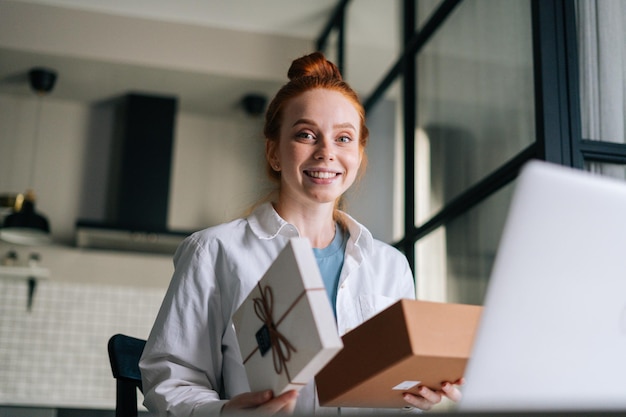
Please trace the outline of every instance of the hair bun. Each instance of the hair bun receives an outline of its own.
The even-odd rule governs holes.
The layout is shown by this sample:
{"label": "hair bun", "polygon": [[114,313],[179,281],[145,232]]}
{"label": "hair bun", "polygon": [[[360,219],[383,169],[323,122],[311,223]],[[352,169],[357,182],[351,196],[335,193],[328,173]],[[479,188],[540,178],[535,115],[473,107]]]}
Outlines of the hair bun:
{"label": "hair bun", "polygon": [[337,66],[331,62],[327,60],[323,54],[319,52],[314,52],[314,53],[304,56],[293,61],[288,72],[288,78],[292,80],[303,77],[313,77],[323,79],[333,79],[342,80],[341,74]]}

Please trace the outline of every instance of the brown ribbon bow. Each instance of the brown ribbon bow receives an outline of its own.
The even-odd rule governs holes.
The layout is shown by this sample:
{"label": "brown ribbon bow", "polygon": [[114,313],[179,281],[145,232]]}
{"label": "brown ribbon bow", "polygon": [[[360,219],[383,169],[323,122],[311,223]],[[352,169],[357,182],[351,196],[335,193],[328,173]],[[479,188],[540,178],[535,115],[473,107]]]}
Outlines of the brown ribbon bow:
{"label": "brown ribbon bow", "polygon": [[297,352],[297,350],[288,340],[284,335],[279,332],[273,318],[273,293],[270,285],[263,288],[259,285],[261,297],[254,298],[254,309],[257,316],[267,327],[269,331],[271,347],[275,372],[280,374],[284,368],[289,381],[290,379],[286,366],[286,362],[290,360],[292,352]]}

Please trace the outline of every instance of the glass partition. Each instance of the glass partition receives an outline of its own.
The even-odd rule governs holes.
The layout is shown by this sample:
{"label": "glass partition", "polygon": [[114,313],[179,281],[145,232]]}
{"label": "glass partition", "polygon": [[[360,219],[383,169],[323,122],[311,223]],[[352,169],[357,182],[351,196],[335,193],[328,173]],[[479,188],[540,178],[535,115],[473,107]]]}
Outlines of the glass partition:
{"label": "glass partition", "polygon": [[417,106],[416,169],[416,225],[421,225],[447,203],[500,166],[535,141],[535,133],[531,9],[529,0],[466,0],[460,3],[417,57]]}
{"label": "glass partition", "polygon": [[[334,63],[339,63],[339,29],[333,28],[329,33],[324,46],[323,52],[327,59]],[[345,76],[345,70],[343,74]]]}
{"label": "glass partition", "polygon": [[415,247],[417,295],[418,299],[434,301],[474,304],[481,305],[483,301],[510,203],[515,183],[511,183],[499,191],[451,222],[438,228],[417,242]]}
{"label": "glass partition", "polygon": [[417,27],[420,29],[431,16],[434,11],[440,6],[443,0],[420,0],[416,2],[416,17]]}
{"label": "glass partition", "polygon": [[370,134],[366,152],[368,156],[368,161],[364,174],[345,195],[346,210],[369,228],[375,238],[390,243],[399,240],[404,234],[404,180],[402,112],[402,98],[400,92],[401,80],[397,80],[371,108],[368,112],[366,121]]}
{"label": "glass partition", "polygon": [[400,56],[401,49],[402,23],[401,19],[402,1],[398,0],[359,0],[348,3],[345,19],[345,40],[346,44],[345,53],[345,77],[356,90],[365,98],[369,97],[373,90],[377,86]]}

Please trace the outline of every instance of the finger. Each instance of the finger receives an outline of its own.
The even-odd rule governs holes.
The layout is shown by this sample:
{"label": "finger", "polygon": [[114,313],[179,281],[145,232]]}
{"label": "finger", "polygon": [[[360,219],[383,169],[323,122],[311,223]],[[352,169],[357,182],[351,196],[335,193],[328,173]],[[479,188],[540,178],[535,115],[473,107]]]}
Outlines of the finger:
{"label": "finger", "polygon": [[423,386],[418,388],[418,394],[428,401],[432,403],[433,405],[438,403],[442,401],[442,396],[440,392],[436,392],[432,390],[425,386]]}
{"label": "finger", "polygon": [[284,393],[279,396],[274,398],[258,407],[255,411],[261,414],[275,414],[280,412],[283,413],[291,413],[295,407],[295,404],[298,397],[298,392],[294,390],[291,390]]}
{"label": "finger", "polygon": [[421,410],[426,411],[430,410],[433,406],[433,404],[424,398],[410,393],[403,394],[403,398],[406,402],[412,406]]}
{"label": "finger", "polygon": [[251,392],[240,394],[234,397],[225,404],[223,410],[225,412],[242,410],[243,409],[255,408],[260,405],[265,403],[271,399],[273,395],[272,390],[265,390],[267,391]]}
{"label": "finger", "polygon": [[403,397],[405,400],[407,402],[413,406],[425,411],[430,410],[433,406],[441,401],[442,397],[440,393],[433,391],[426,387],[421,387],[417,390],[419,395],[415,395],[411,393],[405,393]]}
{"label": "finger", "polygon": [[299,394],[297,391],[293,390],[285,393],[278,397],[283,403],[281,407],[277,412],[281,414],[293,414],[297,401]]}
{"label": "finger", "polygon": [[446,397],[455,402],[457,402],[461,400],[462,395],[461,391],[457,388],[457,386],[448,382],[442,384],[442,391]]}
{"label": "finger", "polygon": [[280,413],[287,414],[291,415],[294,412],[297,401],[298,395],[296,395],[294,399],[289,401],[280,411]]}

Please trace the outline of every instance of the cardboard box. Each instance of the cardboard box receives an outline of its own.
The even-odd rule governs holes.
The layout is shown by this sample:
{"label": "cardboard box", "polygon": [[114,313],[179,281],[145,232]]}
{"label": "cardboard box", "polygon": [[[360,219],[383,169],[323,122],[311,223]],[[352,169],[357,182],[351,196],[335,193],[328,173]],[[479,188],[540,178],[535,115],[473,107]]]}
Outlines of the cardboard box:
{"label": "cardboard box", "polygon": [[233,320],[244,364],[252,391],[272,389],[276,395],[291,389],[299,390],[312,380],[318,371],[324,367],[343,346],[337,329],[333,311],[308,239],[296,237],[289,242],[233,316]]}
{"label": "cardboard box", "polygon": [[463,376],[482,308],[478,306],[417,301],[408,299],[399,301],[343,336],[344,349],[316,376],[316,381],[320,405],[328,406],[391,408],[407,406],[402,397],[405,392],[416,393],[417,388],[423,385],[439,390],[441,382],[447,381],[454,382]]}

